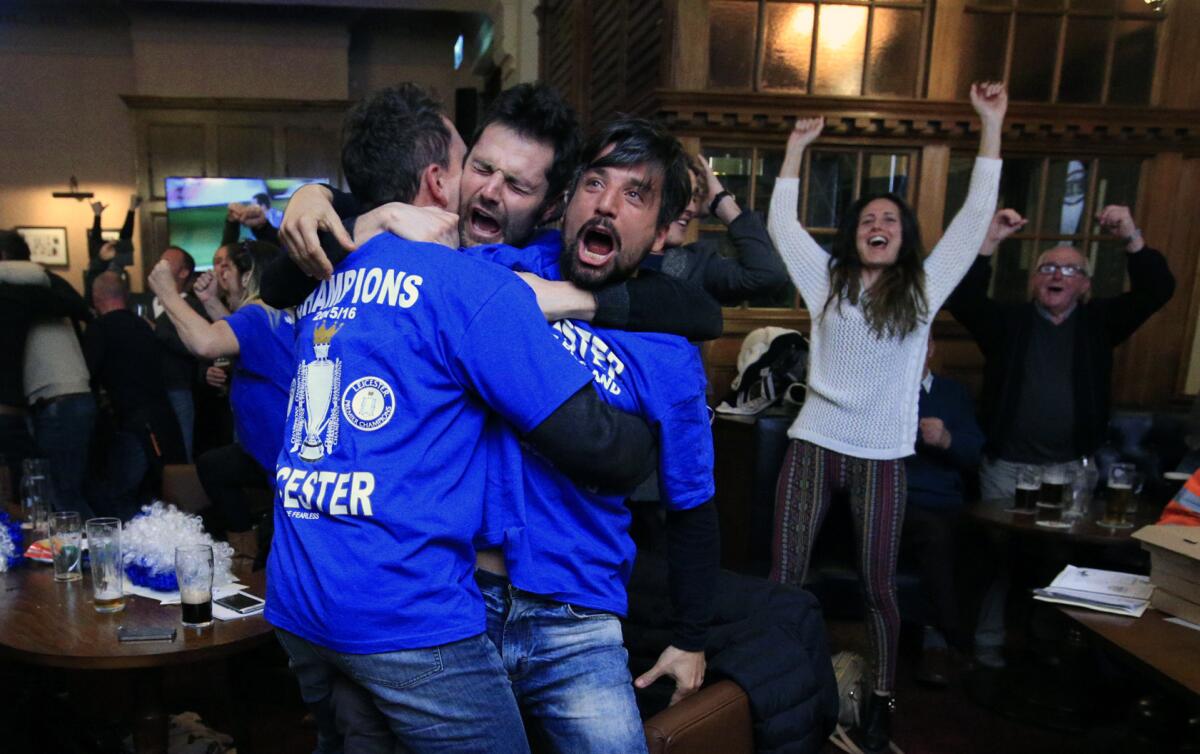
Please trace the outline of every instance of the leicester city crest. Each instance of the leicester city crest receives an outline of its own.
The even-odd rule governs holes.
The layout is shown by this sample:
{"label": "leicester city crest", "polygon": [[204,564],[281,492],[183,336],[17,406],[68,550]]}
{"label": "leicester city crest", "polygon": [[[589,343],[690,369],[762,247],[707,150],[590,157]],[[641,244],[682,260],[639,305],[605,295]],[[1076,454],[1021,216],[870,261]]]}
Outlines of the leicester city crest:
{"label": "leicester city crest", "polygon": [[368,376],[356,380],[347,387],[341,399],[342,413],[347,422],[357,429],[370,432],[379,429],[389,422],[395,411],[396,403],[393,391],[389,384],[378,377]]}
{"label": "leicester city crest", "polygon": [[338,413],[332,404],[340,390],[341,360],[328,358],[331,340],[337,333],[341,326],[319,326],[314,330],[313,339],[315,359],[311,362],[301,361],[296,379],[294,391],[295,406],[291,452],[299,451],[299,458],[309,462],[317,461],[332,451],[337,442],[338,430]]}

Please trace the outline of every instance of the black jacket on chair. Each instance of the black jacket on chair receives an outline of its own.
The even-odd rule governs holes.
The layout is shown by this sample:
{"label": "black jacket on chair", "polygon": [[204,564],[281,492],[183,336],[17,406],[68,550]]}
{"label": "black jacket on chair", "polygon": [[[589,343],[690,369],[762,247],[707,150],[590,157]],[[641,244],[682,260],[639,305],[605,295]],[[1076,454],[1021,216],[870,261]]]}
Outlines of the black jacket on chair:
{"label": "black jacket on chair", "polygon": [[[1176,284],[1163,255],[1147,246],[1137,253],[1127,254],[1130,290],[1117,296],[1081,302],[1072,316],[1079,318],[1075,325],[1074,363],[1074,456],[1092,454],[1104,442],[1109,420],[1113,349],[1132,335],[1140,325],[1170,300]],[[1035,318],[1041,316],[1032,302],[1002,305],[986,295],[991,274],[990,257],[980,256],[947,302],[948,311],[969,330],[985,356],[983,391],[979,401],[983,411],[982,421],[987,437],[985,452],[994,456],[1006,441],[1022,398],[1024,366]]]}

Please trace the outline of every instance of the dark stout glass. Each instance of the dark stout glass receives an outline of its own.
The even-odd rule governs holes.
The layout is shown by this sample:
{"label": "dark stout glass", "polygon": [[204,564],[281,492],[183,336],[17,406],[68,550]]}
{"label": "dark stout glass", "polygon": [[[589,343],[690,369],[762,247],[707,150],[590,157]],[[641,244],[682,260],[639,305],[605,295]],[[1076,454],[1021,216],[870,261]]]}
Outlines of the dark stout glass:
{"label": "dark stout glass", "polygon": [[1038,500],[1040,492],[1040,486],[1027,488],[1018,487],[1016,490],[1015,503],[1015,507],[1020,510],[1027,511],[1033,511]]}
{"label": "dark stout glass", "polygon": [[1063,498],[1063,494],[1064,482],[1054,483],[1043,480],[1038,501],[1039,505],[1057,506],[1061,506]]}
{"label": "dark stout glass", "polygon": [[202,627],[212,624],[212,603],[211,598],[201,603],[194,603],[182,602],[182,623],[186,626]]}

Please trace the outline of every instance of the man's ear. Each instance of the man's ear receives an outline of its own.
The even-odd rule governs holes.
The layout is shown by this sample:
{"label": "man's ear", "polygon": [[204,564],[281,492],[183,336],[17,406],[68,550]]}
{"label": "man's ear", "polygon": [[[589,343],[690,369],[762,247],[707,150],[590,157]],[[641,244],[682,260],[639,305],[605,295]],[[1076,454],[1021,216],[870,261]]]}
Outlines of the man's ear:
{"label": "man's ear", "polygon": [[540,226],[544,226],[554,222],[560,218],[565,207],[566,201],[566,194],[565,192],[553,201],[547,201],[542,210],[537,223]]}
{"label": "man's ear", "polygon": [[658,252],[662,250],[665,244],[669,231],[669,226],[658,230],[657,229],[654,240],[651,246],[651,252]]}
{"label": "man's ear", "polygon": [[446,184],[448,177],[446,169],[436,163],[430,163],[422,173],[420,190],[425,192],[432,204],[449,211],[457,211],[457,207],[449,208],[450,195]]}

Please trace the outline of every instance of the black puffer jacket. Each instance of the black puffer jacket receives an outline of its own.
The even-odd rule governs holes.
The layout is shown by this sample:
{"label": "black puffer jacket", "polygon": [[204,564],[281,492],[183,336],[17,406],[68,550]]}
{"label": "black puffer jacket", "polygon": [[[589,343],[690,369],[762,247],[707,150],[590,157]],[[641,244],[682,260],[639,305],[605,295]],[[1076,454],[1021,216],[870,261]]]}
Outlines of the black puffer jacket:
{"label": "black puffer jacket", "polygon": [[[722,570],[718,582],[713,626],[706,647],[708,670],[706,682],[727,677],[747,691],[755,724],[754,739],[758,752],[801,754],[820,751],[836,723],[838,698],[822,613],[816,598],[803,590]],[[625,640],[634,677],[649,669],[670,640],[669,613],[665,558],[640,551],[630,583],[630,613],[624,624]],[[644,718],[665,708],[673,688],[669,679],[639,693],[638,701]]]}

